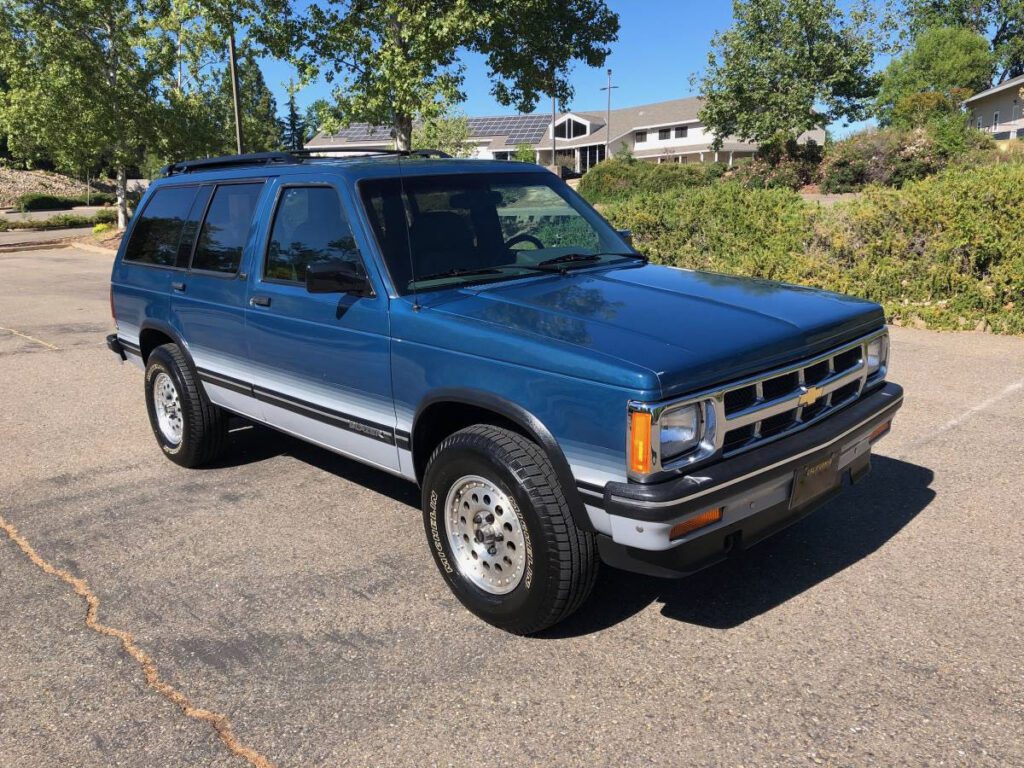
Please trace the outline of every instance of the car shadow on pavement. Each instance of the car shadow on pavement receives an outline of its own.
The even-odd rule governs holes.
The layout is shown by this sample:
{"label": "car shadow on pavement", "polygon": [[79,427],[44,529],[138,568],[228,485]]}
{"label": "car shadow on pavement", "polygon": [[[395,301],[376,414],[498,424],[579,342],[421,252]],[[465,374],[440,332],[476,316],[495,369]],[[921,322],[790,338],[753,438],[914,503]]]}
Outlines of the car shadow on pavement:
{"label": "car shadow on pavement", "polygon": [[927,468],[883,456],[874,456],[870,475],[793,526],[721,563],[681,580],[666,580],[636,575],[604,567],[591,597],[578,613],[544,633],[542,637],[563,638],[584,635],[615,625],[656,602],[662,603],[661,614],[667,618],[715,629],[733,628],[778,606],[877,551],[930,504],[936,493],[929,487],[935,475]]}
{"label": "car shadow on pavement", "polygon": [[229,448],[221,461],[208,465],[203,469],[220,469],[257,463],[282,455],[291,456],[305,463],[361,486],[368,488],[401,503],[412,506],[418,513],[420,502],[419,489],[411,482],[267,427],[233,417],[229,429]]}

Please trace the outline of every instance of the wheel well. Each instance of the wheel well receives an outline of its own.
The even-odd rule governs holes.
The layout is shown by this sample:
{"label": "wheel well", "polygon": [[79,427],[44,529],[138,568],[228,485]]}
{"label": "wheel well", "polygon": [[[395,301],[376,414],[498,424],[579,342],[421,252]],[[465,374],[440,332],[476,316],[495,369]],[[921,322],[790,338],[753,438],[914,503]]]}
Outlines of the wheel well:
{"label": "wheel well", "polygon": [[431,404],[417,417],[412,437],[413,459],[417,482],[421,482],[428,462],[435,449],[445,438],[466,427],[476,424],[488,424],[505,428],[518,433],[530,439],[535,439],[528,431],[511,419],[501,414],[483,407],[455,401],[445,401]]}
{"label": "wheel well", "polygon": [[164,344],[174,343],[173,339],[165,333],[159,330],[151,328],[146,328],[140,333],[139,342],[142,358],[144,363],[148,361],[149,354],[157,347]]}

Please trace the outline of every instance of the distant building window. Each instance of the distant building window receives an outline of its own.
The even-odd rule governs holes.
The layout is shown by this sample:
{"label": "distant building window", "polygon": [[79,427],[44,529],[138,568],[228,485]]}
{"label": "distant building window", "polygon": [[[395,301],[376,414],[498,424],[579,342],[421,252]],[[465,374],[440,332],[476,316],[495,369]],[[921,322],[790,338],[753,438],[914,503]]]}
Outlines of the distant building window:
{"label": "distant building window", "polygon": [[557,125],[554,130],[556,138],[575,138],[581,136],[586,135],[587,131],[587,126],[583,123],[579,121],[568,119]]}
{"label": "distant building window", "polygon": [[667,140],[671,138],[671,129],[667,128],[662,128],[664,129],[659,129],[659,140]]}
{"label": "distant building window", "polygon": [[993,115],[993,119],[992,128],[994,129],[998,128],[1000,119],[1000,114],[997,110]]}
{"label": "distant building window", "polygon": [[980,130],[983,128],[983,119],[980,115],[977,119],[977,129]]}
{"label": "distant building window", "polygon": [[635,131],[635,143],[645,143],[647,140],[647,131]]}
{"label": "distant building window", "polygon": [[685,126],[680,126],[675,128],[675,138],[686,138],[688,133],[688,128]]}

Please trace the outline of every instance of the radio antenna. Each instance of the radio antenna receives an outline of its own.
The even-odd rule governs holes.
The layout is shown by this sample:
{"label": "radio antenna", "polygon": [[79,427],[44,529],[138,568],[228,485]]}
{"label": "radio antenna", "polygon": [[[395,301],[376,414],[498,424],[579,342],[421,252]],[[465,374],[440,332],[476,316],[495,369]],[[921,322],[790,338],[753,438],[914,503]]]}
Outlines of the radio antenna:
{"label": "radio antenna", "polygon": [[405,226],[405,237],[409,262],[413,301],[413,310],[417,312],[422,308],[418,302],[417,283],[416,279],[415,264],[411,242],[410,227],[408,220],[409,210],[404,175],[403,162],[403,157],[408,152],[399,152],[396,159],[399,174],[401,201]]}

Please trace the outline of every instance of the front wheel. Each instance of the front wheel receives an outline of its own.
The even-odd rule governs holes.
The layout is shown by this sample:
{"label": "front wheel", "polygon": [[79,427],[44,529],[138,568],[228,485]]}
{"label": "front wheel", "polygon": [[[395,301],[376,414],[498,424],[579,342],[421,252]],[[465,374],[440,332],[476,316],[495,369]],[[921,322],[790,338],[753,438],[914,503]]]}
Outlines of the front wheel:
{"label": "front wheel", "polygon": [[428,464],[423,483],[423,510],[426,533],[437,566],[454,594],[470,611],[491,624],[517,634],[532,634],[563,620],[585,601],[593,587],[599,563],[593,535],[576,527],[551,463],[539,446],[516,432],[489,425],[475,425],[450,435],[436,449]]}

